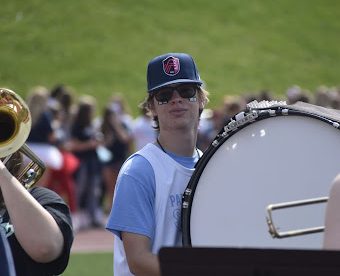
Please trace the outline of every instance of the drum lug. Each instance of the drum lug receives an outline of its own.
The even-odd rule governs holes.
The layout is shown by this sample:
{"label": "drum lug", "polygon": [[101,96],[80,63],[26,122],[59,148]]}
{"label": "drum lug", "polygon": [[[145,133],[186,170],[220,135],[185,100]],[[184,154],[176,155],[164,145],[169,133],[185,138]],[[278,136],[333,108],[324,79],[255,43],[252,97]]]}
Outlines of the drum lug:
{"label": "drum lug", "polygon": [[289,109],[282,109],[282,115],[288,115],[289,113]]}
{"label": "drum lug", "polygon": [[187,209],[189,205],[189,203],[185,201],[182,203],[182,208],[185,209]]}
{"label": "drum lug", "polygon": [[187,196],[190,196],[192,192],[192,189],[188,188],[187,188],[184,193],[186,197]]}
{"label": "drum lug", "polygon": [[333,121],[332,126],[338,129],[340,125],[338,122],[334,122]]}
{"label": "drum lug", "polygon": [[244,112],[238,113],[235,117],[236,120],[231,120],[228,124],[228,125],[224,127],[224,130],[226,134],[235,130],[244,125],[255,121],[255,120],[258,116],[258,112],[254,111],[250,112],[252,113],[245,114]]}
{"label": "drum lug", "polygon": [[220,143],[216,140],[215,139],[212,143],[213,148],[214,147],[217,147],[219,144]]}
{"label": "drum lug", "polygon": [[188,201],[185,200],[188,196],[189,198],[192,192],[192,189],[188,188],[187,187],[184,193],[183,198],[182,208],[186,209],[190,206],[189,205]]}
{"label": "drum lug", "polygon": [[268,112],[271,117],[276,116],[276,111],[272,109],[269,109]]}

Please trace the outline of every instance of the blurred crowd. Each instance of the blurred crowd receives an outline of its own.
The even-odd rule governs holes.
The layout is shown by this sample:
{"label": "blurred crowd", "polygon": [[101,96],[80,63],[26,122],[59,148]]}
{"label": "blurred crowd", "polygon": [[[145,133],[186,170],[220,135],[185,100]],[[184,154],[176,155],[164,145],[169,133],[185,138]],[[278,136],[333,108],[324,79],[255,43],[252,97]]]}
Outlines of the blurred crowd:
{"label": "blurred crowd", "polygon": [[38,184],[50,188],[62,196],[69,205],[75,231],[91,227],[103,227],[106,221],[106,217],[111,208],[115,181],[121,166],[127,157],[150,141],[155,140],[156,132],[152,126],[152,121],[142,107],[140,116],[133,118],[123,97],[118,93],[113,93],[102,110],[97,110],[97,101],[93,96],[87,95],[76,97],[72,88],[64,85],[57,85],[51,89],[41,86],[34,87],[29,91],[26,100],[32,116],[32,128],[26,143],[46,165],[46,171]]}
{"label": "blurred crowd", "polygon": [[226,95],[219,106],[211,109],[206,109],[204,110],[201,118],[198,139],[198,146],[202,151],[206,150],[223,126],[235,115],[241,111],[245,110],[247,104],[253,101],[261,102],[262,101],[283,101],[290,105],[299,102],[303,102],[334,109],[340,109],[340,88],[323,86],[318,87],[315,91],[310,91],[302,88],[299,86],[295,85],[286,89],[284,96],[280,98],[274,95],[274,93],[268,90],[263,90],[258,92],[246,93],[242,95]]}
{"label": "blurred crowd", "polygon": [[[55,191],[63,197],[70,207],[75,231],[93,227],[103,227],[110,209],[116,180],[120,167],[128,156],[141,148],[146,144],[154,141],[157,133],[153,126],[151,118],[144,108],[140,106],[140,115],[136,117],[132,116],[128,105],[121,94],[113,92],[102,110],[97,110],[98,106],[95,97],[88,95],[77,96],[73,89],[65,85],[57,85],[49,89],[43,86],[36,86],[29,91],[26,100],[32,115],[32,128],[27,141],[28,146],[42,159],[46,166],[46,171],[39,184]],[[211,109],[207,109],[203,112],[200,124],[198,140],[198,146],[203,152],[210,144],[216,135],[230,118],[246,108],[246,104],[255,100],[259,101],[282,100],[290,104],[301,101],[336,109],[340,109],[340,89],[322,86],[311,92],[303,89],[298,86],[294,86],[287,89],[284,99],[273,98],[271,91],[261,91],[253,93],[235,96],[226,95],[220,105]]]}

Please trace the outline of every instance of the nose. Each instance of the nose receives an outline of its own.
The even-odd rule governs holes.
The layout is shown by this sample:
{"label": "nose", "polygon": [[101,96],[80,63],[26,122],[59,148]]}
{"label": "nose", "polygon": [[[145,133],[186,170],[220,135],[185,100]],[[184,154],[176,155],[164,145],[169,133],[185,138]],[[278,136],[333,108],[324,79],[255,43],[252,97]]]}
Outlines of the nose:
{"label": "nose", "polygon": [[171,100],[169,101],[173,102],[176,101],[180,102],[182,101],[182,97],[181,97],[176,89],[174,89],[172,95]]}

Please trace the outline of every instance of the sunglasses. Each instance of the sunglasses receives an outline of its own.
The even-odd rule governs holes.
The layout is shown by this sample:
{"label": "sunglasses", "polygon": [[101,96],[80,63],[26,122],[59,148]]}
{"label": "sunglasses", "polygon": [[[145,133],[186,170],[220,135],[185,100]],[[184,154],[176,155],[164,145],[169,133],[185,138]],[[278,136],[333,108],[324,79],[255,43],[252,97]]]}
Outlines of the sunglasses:
{"label": "sunglasses", "polygon": [[188,99],[190,99],[190,101],[196,101],[196,97],[197,87],[190,85],[180,85],[182,86],[173,87],[169,87],[163,88],[154,93],[154,96],[160,105],[163,104],[167,104],[171,99],[173,95],[174,91],[177,91],[179,95],[183,98]]}

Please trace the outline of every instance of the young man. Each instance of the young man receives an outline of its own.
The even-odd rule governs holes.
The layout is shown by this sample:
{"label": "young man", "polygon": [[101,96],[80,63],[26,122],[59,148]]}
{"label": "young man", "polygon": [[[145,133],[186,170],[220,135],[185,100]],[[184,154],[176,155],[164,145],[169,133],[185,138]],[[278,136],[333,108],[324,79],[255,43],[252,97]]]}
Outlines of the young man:
{"label": "young man", "polygon": [[154,58],[149,62],[147,71],[148,95],[144,103],[151,113],[159,133],[158,137],[154,143],[150,143],[127,159],[118,176],[112,209],[107,225],[107,229],[115,234],[114,249],[114,276],[131,275],[160,275],[160,269],[157,255],[160,248],[164,246],[178,246],[182,245],[180,225],[181,199],[184,191],[194,170],[194,166],[202,153],[196,147],[197,134],[200,115],[208,100],[206,91],[201,88],[202,82],[200,78],[194,61],[190,55],[182,53],[170,53]]}

